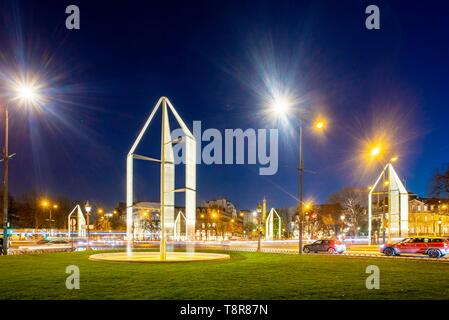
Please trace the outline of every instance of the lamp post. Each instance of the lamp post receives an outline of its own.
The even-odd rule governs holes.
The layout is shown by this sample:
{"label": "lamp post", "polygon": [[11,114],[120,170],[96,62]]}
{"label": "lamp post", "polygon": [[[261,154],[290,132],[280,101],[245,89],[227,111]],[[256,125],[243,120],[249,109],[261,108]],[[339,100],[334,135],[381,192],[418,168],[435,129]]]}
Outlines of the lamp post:
{"label": "lamp post", "polygon": [[58,207],[58,205],[56,204],[51,205],[48,200],[43,200],[41,204],[44,209],[49,208],[49,218],[45,220],[48,221],[49,221],[49,235],[51,236],[53,235],[52,230],[52,222],[56,221],[52,218],[52,209],[57,209]]}
{"label": "lamp post", "polygon": [[299,213],[298,218],[299,228],[299,254],[301,255],[303,252],[303,222],[304,218],[303,203],[303,160],[302,137],[302,125],[300,122],[299,133]]}
{"label": "lamp post", "polygon": [[257,252],[260,252],[261,250],[261,216],[262,208],[260,204],[259,205],[258,203],[256,212],[257,214],[257,227],[258,239]]}
{"label": "lamp post", "polygon": [[214,241],[217,241],[218,239],[218,231],[217,227],[218,223],[219,219],[218,221],[219,214],[217,214],[217,210],[213,208],[212,213],[210,213],[210,219],[211,217],[212,221],[216,221],[214,222],[210,222],[211,220],[208,220],[208,225],[210,225],[213,227],[214,233]]}
{"label": "lamp post", "polygon": [[4,164],[4,182],[3,205],[3,254],[6,255],[8,254],[8,229],[9,225],[8,218],[8,173],[9,151],[9,136],[8,138],[9,126],[8,103],[6,103],[5,108],[5,139],[3,156]]}
{"label": "lamp post", "polygon": [[9,159],[15,155],[13,154],[9,155],[9,102],[13,100],[19,100],[23,103],[32,105],[38,103],[40,99],[36,86],[32,84],[21,83],[17,83],[14,88],[17,95],[5,103],[5,136],[3,153],[4,169],[4,179],[3,183],[4,187],[3,194],[3,254],[6,255],[8,254],[8,230],[9,226],[8,215],[8,202],[9,166]]}
{"label": "lamp post", "polygon": [[[304,218],[303,205],[303,174],[304,170],[303,161],[303,121],[300,117],[299,126],[299,202],[298,211],[299,237],[299,254],[301,255],[303,251],[303,222]],[[272,102],[272,108],[280,115],[285,115],[286,113],[293,103],[287,97],[275,96]],[[325,129],[327,121],[323,118],[319,117],[314,121],[313,126],[314,131],[322,131]]]}
{"label": "lamp post", "polygon": [[88,201],[87,200],[85,205],[86,217],[86,225],[87,229],[86,232],[87,240],[87,244],[86,249],[90,249],[90,213],[92,208]]}

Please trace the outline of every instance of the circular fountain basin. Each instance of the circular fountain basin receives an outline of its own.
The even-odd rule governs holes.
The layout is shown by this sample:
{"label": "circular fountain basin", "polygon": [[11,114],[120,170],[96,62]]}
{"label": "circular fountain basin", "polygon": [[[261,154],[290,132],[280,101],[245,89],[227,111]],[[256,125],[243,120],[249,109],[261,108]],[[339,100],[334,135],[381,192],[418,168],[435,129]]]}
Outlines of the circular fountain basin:
{"label": "circular fountain basin", "polygon": [[230,259],[230,256],[226,254],[209,253],[197,252],[166,252],[166,260],[160,260],[160,252],[134,252],[130,253],[124,252],[115,252],[113,253],[108,253],[96,254],[89,256],[89,259],[95,261],[121,262],[142,263],[161,263],[184,262],[193,262],[217,260],[221,260]]}

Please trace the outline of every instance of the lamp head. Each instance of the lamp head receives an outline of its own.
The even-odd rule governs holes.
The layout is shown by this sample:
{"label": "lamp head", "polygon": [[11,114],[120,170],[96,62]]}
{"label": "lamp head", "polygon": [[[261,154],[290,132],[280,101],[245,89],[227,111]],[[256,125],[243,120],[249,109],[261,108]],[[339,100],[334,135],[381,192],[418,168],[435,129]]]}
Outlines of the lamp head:
{"label": "lamp head", "polygon": [[37,106],[43,102],[43,98],[41,94],[40,89],[43,87],[35,81],[19,81],[13,85],[14,96],[13,96],[12,100],[18,100],[20,105],[33,106]]}
{"label": "lamp head", "polygon": [[92,208],[88,201],[87,201],[85,205],[85,209],[87,213],[90,213]]}

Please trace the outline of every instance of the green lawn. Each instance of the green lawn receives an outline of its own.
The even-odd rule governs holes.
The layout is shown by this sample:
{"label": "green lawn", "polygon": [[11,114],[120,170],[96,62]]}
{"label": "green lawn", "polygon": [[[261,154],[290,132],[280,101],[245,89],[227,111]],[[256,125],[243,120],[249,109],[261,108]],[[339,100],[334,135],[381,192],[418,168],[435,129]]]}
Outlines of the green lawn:
{"label": "green lawn", "polygon": [[[96,262],[88,260],[88,253],[78,252],[76,253],[57,253],[0,257],[0,299],[432,299],[449,299],[449,263],[384,259],[361,258],[321,255],[306,255],[302,256],[278,254],[231,252],[231,259],[227,261],[162,264],[139,264]],[[80,267],[81,290],[66,290],[65,285],[65,267],[72,264]],[[366,290],[365,285],[366,274],[364,269],[369,265],[377,265],[381,270],[380,290]]]}

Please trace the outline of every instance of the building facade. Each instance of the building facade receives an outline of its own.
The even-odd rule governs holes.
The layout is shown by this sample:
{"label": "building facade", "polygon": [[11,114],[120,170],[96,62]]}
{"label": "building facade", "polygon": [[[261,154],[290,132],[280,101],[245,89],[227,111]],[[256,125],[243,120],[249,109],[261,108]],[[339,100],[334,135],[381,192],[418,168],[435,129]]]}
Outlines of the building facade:
{"label": "building facade", "polygon": [[416,197],[409,201],[409,235],[414,236],[449,236],[449,201],[445,199],[423,198]]}
{"label": "building facade", "polygon": [[196,230],[195,234],[197,240],[207,241],[212,240],[224,240],[222,241],[233,239],[240,238],[243,232],[243,216],[237,214],[237,209],[228,199],[223,198],[204,202],[203,202],[201,207],[197,207],[196,226]]}

